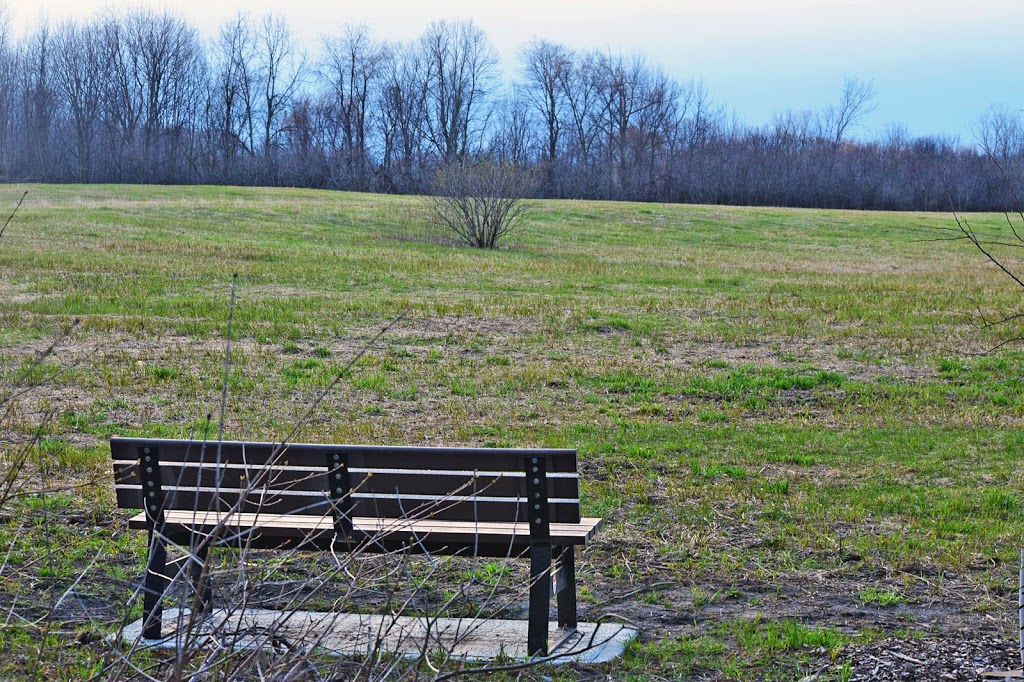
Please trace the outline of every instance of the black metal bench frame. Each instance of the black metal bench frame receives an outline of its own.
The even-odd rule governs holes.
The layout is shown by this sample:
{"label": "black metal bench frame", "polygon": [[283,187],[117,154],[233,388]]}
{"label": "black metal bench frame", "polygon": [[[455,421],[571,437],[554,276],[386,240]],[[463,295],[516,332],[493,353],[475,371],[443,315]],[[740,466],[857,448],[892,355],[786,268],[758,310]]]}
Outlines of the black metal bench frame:
{"label": "black metal bench frame", "polygon": [[[210,545],[231,547],[216,534],[228,529],[236,547],[241,536],[248,547],[410,552],[485,557],[529,556],[530,573],[527,653],[531,656],[548,656],[548,613],[553,589],[557,596],[557,624],[568,633],[577,628],[575,546],[586,544],[601,526],[602,519],[580,517],[576,450],[485,448],[447,448],[217,442],[113,437],[111,443],[118,507],[144,510],[130,519],[129,527],[148,530],[149,548],[144,584],[143,638],[158,639],[162,636],[162,601],[168,585],[166,544],[195,545],[194,580],[201,574]],[[204,584],[198,596],[201,609],[211,609],[210,585]]]}

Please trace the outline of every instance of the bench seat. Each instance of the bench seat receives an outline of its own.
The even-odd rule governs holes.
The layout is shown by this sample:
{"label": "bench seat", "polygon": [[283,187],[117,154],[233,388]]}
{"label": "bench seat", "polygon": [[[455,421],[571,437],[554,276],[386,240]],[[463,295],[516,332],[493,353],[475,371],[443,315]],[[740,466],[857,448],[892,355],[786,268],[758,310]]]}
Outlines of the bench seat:
{"label": "bench seat", "polygon": [[[470,552],[477,546],[494,549],[493,553],[476,552],[477,556],[506,556],[511,552],[517,555],[530,547],[530,527],[527,523],[452,521],[353,517],[353,534],[368,552],[378,548],[388,551],[399,549],[438,551],[438,547],[452,551]],[[205,536],[222,524],[226,533],[222,534],[218,544],[229,546],[243,543],[251,537],[253,546],[263,548],[290,548],[329,549],[335,545],[334,517],[308,515],[178,510],[164,511],[164,534],[173,540],[184,534],[197,533]],[[549,527],[552,545],[583,545],[590,541],[603,524],[603,519],[583,517],[579,523],[551,523]],[[129,519],[129,528],[147,530],[150,526],[146,513],[139,513]]]}

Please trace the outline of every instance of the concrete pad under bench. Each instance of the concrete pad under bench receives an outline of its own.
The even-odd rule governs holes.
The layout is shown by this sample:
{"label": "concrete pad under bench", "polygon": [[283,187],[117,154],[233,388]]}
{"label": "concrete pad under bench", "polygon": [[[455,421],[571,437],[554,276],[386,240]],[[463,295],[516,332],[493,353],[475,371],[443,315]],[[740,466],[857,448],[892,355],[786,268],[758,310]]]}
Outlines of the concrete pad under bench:
{"label": "concrete pad under bench", "polygon": [[[408,657],[418,657],[427,641],[427,651],[450,650],[453,659],[466,661],[527,660],[527,621],[462,618],[429,619],[424,617],[367,615],[308,611],[285,612],[261,609],[248,609],[239,614],[216,609],[193,624],[193,646],[202,647],[207,641],[247,649],[260,647],[310,649],[336,656],[358,656],[377,649]],[[635,630],[616,623],[579,623],[576,631],[560,630],[553,621],[548,627],[552,662],[600,663],[610,661],[621,655],[627,643],[638,635]],[[124,641],[146,647],[176,649],[183,644],[176,632],[185,632],[189,617],[188,610],[164,609],[164,639],[142,640],[142,619],[136,620],[121,632]]]}

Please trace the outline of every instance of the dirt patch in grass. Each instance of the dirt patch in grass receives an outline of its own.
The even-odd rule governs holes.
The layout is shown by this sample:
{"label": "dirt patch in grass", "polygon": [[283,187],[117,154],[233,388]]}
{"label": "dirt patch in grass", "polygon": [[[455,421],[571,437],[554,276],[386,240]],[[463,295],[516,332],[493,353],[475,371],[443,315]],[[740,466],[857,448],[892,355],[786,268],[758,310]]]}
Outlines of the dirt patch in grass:
{"label": "dirt patch in grass", "polygon": [[674,365],[685,367],[707,367],[710,362],[723,361],[731,367],[748,364],[781,367],[809,365],[819,369],[839,372],[852,379],[871,379],[887,377],[909,382],[935,377],[934,369],[893,357],[879,356],[878,361],[861,361],[841,357],[849,353],[847,349],[828,344],[797,341],[789,339],[766,339],[755,344],[740,345],[727,343],[690,340],[666,344],[667,354]]}

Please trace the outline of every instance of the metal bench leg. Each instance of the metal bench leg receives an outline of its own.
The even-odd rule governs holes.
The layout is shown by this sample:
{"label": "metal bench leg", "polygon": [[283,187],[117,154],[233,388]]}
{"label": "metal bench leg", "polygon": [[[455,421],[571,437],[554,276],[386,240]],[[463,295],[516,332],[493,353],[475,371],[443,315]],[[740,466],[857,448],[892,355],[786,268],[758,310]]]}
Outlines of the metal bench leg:
{"label": "metal bench leg", "polygon": [[212,600],[211,577],[207,565],[209,553],[209,542],[205,542],[195,551],[195,555],[192,560],[192,569],[191,574],[193,586],[196,591],[196,604],[200,613],[209,613],[212,609]]}
{"label": "metal bench leg", "polygon": [[143,637],[147,639],[157,639],[161,638],[162,622],[162,600],[167,581],[166,576],[166,541],[158,532],[151,530],[149,534],[149,550],[144,583],[143,624]]}
{"label": "metal bench leg", "polygon": [[552,549],[550,543],[533,543],[531,547],[531,579],[528,624],[528,656],[548,656],[548,613],[551,595],[550,573],[552,554]]}
{"label": "metal bench leg", "polygon": [[576,629],[577,622],[576,582],[574,556],[574,548],[570,545],[560,547],[557,596],[558,627]]}

